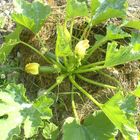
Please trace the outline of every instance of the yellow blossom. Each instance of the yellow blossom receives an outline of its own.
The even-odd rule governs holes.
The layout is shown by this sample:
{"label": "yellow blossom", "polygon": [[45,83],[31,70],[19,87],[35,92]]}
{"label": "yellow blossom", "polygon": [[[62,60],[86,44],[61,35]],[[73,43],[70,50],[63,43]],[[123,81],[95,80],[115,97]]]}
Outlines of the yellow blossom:
{"label": "yellow blossom", "polygon": [[40,65],[37,63],[28,63],[30,64],[26,64],[25,69],[26,72],[32,74],[33,75],[35,75],[39,74],[39,69]]}
{"label": "yellow blossom", "polygon": [[90,48],[89,47],[89,40],[85,39],[87,40],[82,40],[78,42],[75,48],[75,54],[79,56],[81,60],[82,59],[83,59],[86,53],[86,49]]}

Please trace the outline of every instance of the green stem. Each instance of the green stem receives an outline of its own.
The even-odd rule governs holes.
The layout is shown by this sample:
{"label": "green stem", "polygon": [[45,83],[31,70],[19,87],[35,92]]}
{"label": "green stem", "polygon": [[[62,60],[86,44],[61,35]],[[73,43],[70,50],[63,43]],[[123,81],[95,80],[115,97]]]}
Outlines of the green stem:
{"label": "green stem", "polygon": [[47,94],[49,93],[55,88],[59,85],[56,81],[52,86],[47,89],[47,92],[44,93]]}
{"label": "green stem", "polygon": [[120,82],[114,77],[110,76],[110,75],[105,73],[101,71],[98,71],[98,73],[104,76],[113,81],[119,85],[121,88]]}
{"label": "green stem", "polygon": [[40,56],[47,62],[51,64],[52,63],[48,58],[43,55],[41,54],[43,53],[41,53],[36,49],[30,45],[22,41],[19,42],[21,43],[28,47],[35,52]]}
{"label": "green stem", "polygon": [[84,69],[96,66],[100,65],[105,63],[105,61],[99,61],[101,62],[97,62],[90,64],[81,66],[81,67],[78,68],[80,69]]}
{"label": "green stem", "polygon": [[63,80],[67,77],[67,74],[63,74],[59,76],[59,81],[57,78],[56,81],[52,86],[48,88],[46,93],[45,94],[49,93],[51,91],[57,86],[61,84]]}
{"label": "green stem", "polygon": [[94,51],[104,44],[105,44],[106,40],[107,42],[106,38],[101,39],[99,42],[98,40],[96,44],[95,42],[95,45],[91,48],[89,49],[87,55],[85,59],[86,60],[92,55]]}
{"label": "green stem", "polygon": [[70,28],[70,32],[71,38],[73,33],[74,20],[75,19],[72,19]]}
{"label": "green stem", "polygon": [[106,88],[115,89],[113,90],[118,89],[116,87],[109,85],[97,82],[84,77],[79,74],[77,74],[78,78],[80,78],[80,79],[89,83],[95,85]]}
{"label": "green stem", "polygon": [[91,72],[99,70],[104,69],[107,67],[105,66],[95,66],[97,67],[86,69],[79,69],[74,71],[74,73],[82,73]]}
{"label": "green stem", "polygon": [[81,40],[83,40],[85,36],[88,37],[86,35],[88,31],[88,30],[92,28],[92,19],[88,24],[86,28],[85,28],[83,33],[80,39]]}
{"label": "green stem", "polygon": [[76,119],[76,120],[79,124],[80,122],[77,111],[76,112],[76,107],[74,99],[74,86],[72,84],[72,88],[71,99],[72,105],[72,109],[74,113],[74,115]]}
{"label": "green stem", "polygon": [[72,84],[80,91],[86,96],[95,104],[101,109],[102,108],[102,104],[100,103],[95,99],[85,90],[79,85],[77,84],[75,80],[74,80],[72,76],[69,76],[69,78]]}

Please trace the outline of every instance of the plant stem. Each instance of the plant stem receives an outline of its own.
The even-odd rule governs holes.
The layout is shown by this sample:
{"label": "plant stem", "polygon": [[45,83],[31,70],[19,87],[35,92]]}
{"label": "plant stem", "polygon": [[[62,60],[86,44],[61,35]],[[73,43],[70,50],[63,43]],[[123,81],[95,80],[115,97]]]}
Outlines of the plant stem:
{"label": "plant stem", "polygon": [[101,62],[97,62],[90,64],[81,66],[81,67],[78,68],[80,69],[85,69],[91,67],[100,65],[105,63],[105,61],[99,61]]}
{"label": "plant stem", "polygon": [[104,69],[107,67],[105,66],[97,66],[93,68],[83,69],[78,69],[73,72],[75,73],[82,73],[91,72],[99,70]]}
{"label": "plant stem", "polygon": [[47,92],[44,93],[47,94],[51,92],[55,87],[59,85],[56,81],[52,86],[47,89]]}
{"label": "plant stem", "polygon": [[91,31],[92,25],[92,19],[88,24],[86,28],[85,28],[83,33],[80,39],[81,40],[83,40],[85,36],[88,37],[86,35],[88,31],[89,33],[89,28]]}
{"label": "plant stem", "polygon": [[76,119],[76,120],[80,125],[80,121],[76,110],[76,107],[74,99],[74,86],[72,85],[71,99],[72,105],[72,109],[74,113],[74,115]]}
{"label": "plant stem", "polygon": [[116,87],[109,85],[97,82],[84,77],[79,74],[77,74],[78,78],[80,78],[80,79],[89,83],[95,85],[106,88],[114,89],[115,91]]}
{"label": "plant stem", "polygon": [[57,86],[61,84],[63,80],[67,77],[67,74],[63,74],[58,77],[61,77],[59,81],[56,79],[56,81],[52,86],[48,88],[46,93],[45,94],[49,93],[51,91]]}
{"label": "plant stem", "polygon": [[74,19],[72,19],[70,29],[70,34],[72,38],[73,31]]}
{"label": "plant stem", "polygon": [[98,71],[98,73],[102,75],[115,82],[116,83],[121,87],[120,83],[116,78],[111,76],[108,74],[101,71]]}
{"label": "plant stem", "polygon": [[92,95],[91,95],[79,85],[77,84],[75,80],[74,80],[72,76],[69,76],[69,78],[72,84],[80,91],[86,96],[95,104],[100,108],[102,108],[102,104],[97,101],[97,100],[92,97]]}
{"label": "plant stem", "polygon": [[85,59],[86,60],[91,56],[93,52],[101,46],[107,41],[105,37],[99,41],[96,42],[93,46],[93,47],[89,49],[87,55]]}
{"label": "plant stem", "polygon": [[21,43],[28,47],[35,52],[40,56],[47,62],[51,64],[52,63],[48,58],[43,55],[41,54],[43,53],[41,53],[36,49],[30,45],[22,41],[19,42]]}

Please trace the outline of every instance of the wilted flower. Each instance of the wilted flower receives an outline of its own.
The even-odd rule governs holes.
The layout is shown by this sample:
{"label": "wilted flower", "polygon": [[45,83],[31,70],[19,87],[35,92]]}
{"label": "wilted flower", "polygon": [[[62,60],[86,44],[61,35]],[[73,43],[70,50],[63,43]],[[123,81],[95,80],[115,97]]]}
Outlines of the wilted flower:
{"label": "wilted flower", "polygon": [[83,59],[86,53],[86,49],[90,48],[89,47],[89,40],[85,39],[87,40],[82,40],[78,42],[75,48],[75,54],[79,56],[81,60],[82,59]]}
{"label": "wilted flower", "polygon": [[28,63],[30,64],[26,64],[25,69],[26,72],[32,74],[33,75],[35,75],[39,74],[39,69],[40,65],[37,63]]}

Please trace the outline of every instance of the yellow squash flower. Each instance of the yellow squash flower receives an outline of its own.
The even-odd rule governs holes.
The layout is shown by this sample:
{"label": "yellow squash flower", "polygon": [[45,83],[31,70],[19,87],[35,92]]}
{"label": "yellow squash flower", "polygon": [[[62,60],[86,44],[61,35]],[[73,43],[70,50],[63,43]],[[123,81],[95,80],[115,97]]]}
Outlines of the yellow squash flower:
{"label": "yellow squash flower", "polygon": [[81,58],[79,59],[83,59],[86,53],[86,51],[89,47],[89,40],[85,39],[87,40],[82,40],[78,42],[75,48],[75,54]]}
{"label": "yellow squash flower", "polygon": [[28,63],[30,64],[26,64],[25,69],[26,72],[30,74],[35,75],[39,74],[39,69],[40,65],[37,63]]}

